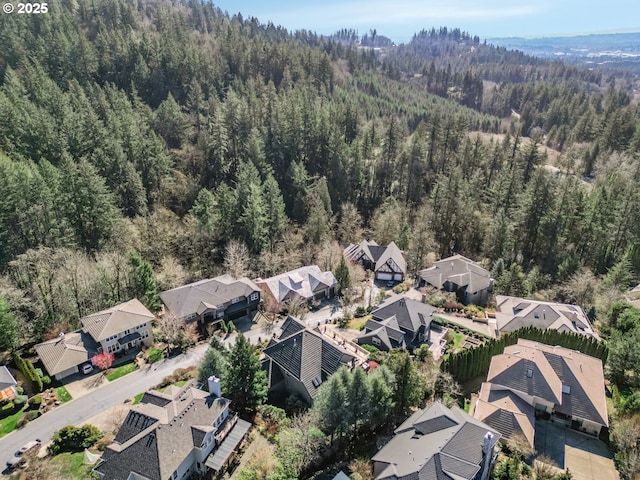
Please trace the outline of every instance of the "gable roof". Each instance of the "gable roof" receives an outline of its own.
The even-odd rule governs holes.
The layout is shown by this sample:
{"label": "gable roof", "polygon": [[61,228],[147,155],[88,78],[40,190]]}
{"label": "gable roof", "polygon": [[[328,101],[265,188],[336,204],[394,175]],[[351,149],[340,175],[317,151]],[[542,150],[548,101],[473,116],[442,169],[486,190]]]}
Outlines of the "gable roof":
{"label": "gable roof", "polygon": [[260,291],[259,287],[253,282],[245,277],[235,281],[230,275],[223,275],[210,279],[206,279],[159,293],[160,297],[169,311],[179,319],[197,313],[202,304],[206,304],[210,309],[226,303],[237,297],[248,296],[252,293]]}
{"label": "gable roof", "polygon": [[43,363],[49,375],[54,376],[64,371],[79,365],[90,360],[97,353],[99,346],[91,336],[82,330],[77,331],[65,334],[63,332],[58,338],[43,342],[34,346],[35,350]]}
{"label": "gable roof", "polygon": [[378,245],[375,241],[370,241],[364,240],[359,244],[351,244],[344,250],[344,254],[350,261],[359,261],[363,259],[367,260],[375,265],[374,270],[377,271],[386,263],[391,259],[402,271],[406,273],[406,261],[402,252],[396,244],[392,241],[386,247]]}
{"label": "gable roof", "polygon": [[543,330],[550,329],[598,337],[594,331],[588,318],[579,306],[552,302],[539,301],[499,295],[495,297],[497,302],[496,321],[498,331],[511,332],[523,327],[532,326]]}
{"label": "gable roof", "polygon": [[215,397],[206,392],[193,387],[193,381],[180,388],[168,389],[164,392],[150,391],[150,397],[163,398],[169,402],[162,406],[145,402],[146,393],[140,404],[132,406],[112,444],[105,449],[101,463],[94,469],[102,474],[105,480],[128,478],[131,471],[153,480],[167,480],[191,452],[195,446],[199,448],[206,432],[215,431],[213,424],[226,408],[230,400]]}
{"label": "gable roof", "polygon": [[[523,339],[519,339],[516,345],[505,347],[504,354],[493,357],[489,371],[487,381],[514,391],[527,393],[554,403],[554,411],[585,419],[604,426],[608,426],[608,422],[602,362],[598,359],[560,346],[551,346]],[[530,378],[526,369],[533,370]]]}
{"label": "gable roof", "polygon": [[395,317],[398,327],[404,331],[415,333],[423,326],[429,328],[435,308],[429,305],[398,295],[393,295],[387,299],[371,312],[374,320],[382,323],[391,317]]}
{"label": "gable roof", "polygon": [[288,372],[295,378],[302,383],[309,394],[310,398],[314,397],[320,384],[314,383],[314,379],[319,378],[323,380],[337,371],[341,366],[346,365],[355,358],[352,354],[323,338],[321,334],[308,328],[296,319],[290,316],[285,321],[283,325],[283,332],[278,340],[273,340],[263,351],[266,357]]}
{"label": "gable roof", "polygon": [[87,316],[80,319],[84,329],[88,333],[99,343],[109,337],[152,321],[156,317],[137,299],[133,299],[129,301],[110,308]]}
{"label": "gable roof", "polygon": [[492,434],[491,447],[500,439],[500,433],[475,419],[456,407],[449,409],[438,402],[427,408],[415,412],[399,427],[395,430],[395,436],[371,460],[387,465],[376,478],[376,480],[389,479],[418,479],[422,480],[459,479],[473,479],[480,469],[483,458],[483,442],[488,432]]}
{"label": "gable roof", "polygon": [[504,390],[485,381],[482,385],[474,412],[474,417],[478,419],[500,432],[504,438],[511,439],[518,435],[523,435],[530,445],[534,447],[535,419],[534,408],[509,390]]}
{"label": "gable roof", "polygon": [[16,386],[17,382],[9,370],[4,364],[0,368],[0,391],[10,387]]}
{"label": "gable roof", "polygon": [[357,341],[367,341],[374,337],[379,338],[382,343],[390,350],[395,347],[403,344],[404,338],[404,333],[400,328],[397,319],[394,315],[384,320],[369,319],[365,325],[363,332],[359,334],[356,338]]}
{"label": "gable roof", "polygon": [[490,273],[479,264],[461,255],[455,255],[441,260],[435,263],[432,267],[420,271],[419,275],[421,279],[441,290],[444,284],[448,281],[457,285],[459,288],[466,287],[468,292],[473,293],[489,288],[493,282],[491,278]]}
{"label": "gable roof", "polygon": [[258,279],[255,283],[259,286],[264,285],[278,302],[284,301],[288,295],[293,293],[307,300],[312,298],[317,292],[325,289],[337,285],[337,280],[331,271],[322,272],[317,265],[306,266],[265,279]]}

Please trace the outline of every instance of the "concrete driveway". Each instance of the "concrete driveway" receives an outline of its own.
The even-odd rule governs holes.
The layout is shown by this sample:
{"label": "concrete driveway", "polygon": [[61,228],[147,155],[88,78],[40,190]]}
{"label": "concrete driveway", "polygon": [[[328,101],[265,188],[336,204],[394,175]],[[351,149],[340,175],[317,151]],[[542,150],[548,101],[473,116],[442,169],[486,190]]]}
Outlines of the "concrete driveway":
{"label": "concrete driveway", "polygon": [[615,468],[612,455],[604,443],[593,437],[585,435],[565,427],[545,421],[536,421],[535,446],[538,455],[545,455],[550,458],[562,469],[569,469],[575,480],[619,480],[619,474]]}

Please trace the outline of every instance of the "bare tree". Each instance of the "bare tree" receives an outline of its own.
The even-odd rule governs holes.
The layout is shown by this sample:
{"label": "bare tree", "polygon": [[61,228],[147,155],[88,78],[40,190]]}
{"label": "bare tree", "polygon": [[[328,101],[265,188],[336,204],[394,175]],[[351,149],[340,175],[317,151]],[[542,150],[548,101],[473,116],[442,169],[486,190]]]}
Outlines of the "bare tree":
{"label": "bare tree", "polygon": [[187,273],[183,267],[176,258],[170,255],[162,257],[160,264],[160,268],[156,276],[157,283],[160,290],[168,290],[182,285],[186,283]]}
{"label": "bare tree", "polygon": [[224,266],[226,272],[236,279],[248,276],[251,274],[249,267],[250,257],[250,253],[247,247],[243,242],[235,240],[230,240],[225,247]]}

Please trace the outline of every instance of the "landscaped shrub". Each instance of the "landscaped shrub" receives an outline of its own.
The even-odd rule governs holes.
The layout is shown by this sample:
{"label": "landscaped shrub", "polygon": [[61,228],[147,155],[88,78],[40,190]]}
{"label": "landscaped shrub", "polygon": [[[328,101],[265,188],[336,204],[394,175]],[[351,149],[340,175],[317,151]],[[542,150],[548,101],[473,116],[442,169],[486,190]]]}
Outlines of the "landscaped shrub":
{"label": "landscaped shrub", "polygon": [[14,401],[6,401],[0,408],[0,418],[3,418],[12,414],[15,412],[15,406],[13,402]]}
{"label": "landscaped shrub", "polygon": [[400,294],[406,291],[407,291],[408,288],[406,284],[405,283],[401,283],[392,288],[393,293],[398,294]]}
{"label": "landscaped shrub", "polygon": [[48,375],[44,375],[43,377],[42,375],[42,383],[47,386],[51,384],[51,379]]}
{"label": "landscaped shrub", "polygon": [[361,347],[365,350],[370,353],[378,352],[379,350],[376,346],[368,344],[362,344]]}
{"label": "landscaped shrub", "polygon": [[154,363],[160,361],[164,356],[164,355],[163,351],[159,348],[155,347],[155,348],[150,349],[147,355],[147,359],[149,363]]}
{"label": "landscaped shrub", "polygon": [[18,385],[15,388],[18,395],[20,395],[24,394],[24,390],[22,386]]}
{"label": "landscaped shrub", "polygon": [[99,440],[103,434],[97,427],[88,424],[81,427],[76,427],[68,425],[59,430],[54,433],[51,444],[49,447],[49,451],[53,456],[63,452],[71,452],[80,451],[91,446]]}
{"label": "landscaped shrub", "polygon": [[354,315],[357,319],[358,318],[365,316],[367,313],[367,311],[365,307],[361,306],[357,306],[355,310]]}
{"label": "landscaped shrub", "polygon": [[16,425],[19,429],[20,428],[22,427],[39,416],[39,411],[35,410],[30,410],[26,412],[18,419]]}
{"label": "landscaped shrub", "polygon": [[27,395],[17,395],[13,400],[13,402],[15,406],[20,408],[26,404],[28,400],[28,399]]}

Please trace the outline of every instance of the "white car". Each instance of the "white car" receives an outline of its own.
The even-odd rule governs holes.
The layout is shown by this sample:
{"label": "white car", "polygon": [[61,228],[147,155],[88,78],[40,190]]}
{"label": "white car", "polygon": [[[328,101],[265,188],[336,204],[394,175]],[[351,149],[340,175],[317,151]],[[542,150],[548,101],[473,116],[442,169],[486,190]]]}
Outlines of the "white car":
{"label": "white car", "polygon": [[19,449],[9,461],[7,461],[7,468],[10,470],[24,465],[25,461],[23,455],[33,449],[41,447],[41,439],[37,439],[28,442]]}
{"label": "white car", "polygon": [[92,365],[88,363],[83,365],[82,365],[81,369],[83,374],[85,374],[86,375],[91,373],[94,369]]}

